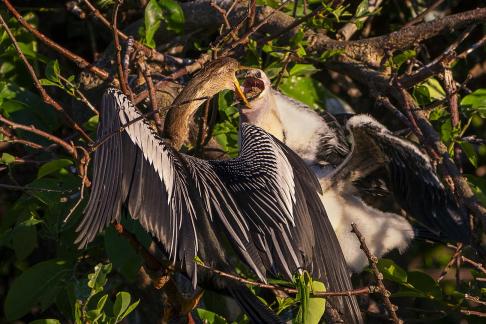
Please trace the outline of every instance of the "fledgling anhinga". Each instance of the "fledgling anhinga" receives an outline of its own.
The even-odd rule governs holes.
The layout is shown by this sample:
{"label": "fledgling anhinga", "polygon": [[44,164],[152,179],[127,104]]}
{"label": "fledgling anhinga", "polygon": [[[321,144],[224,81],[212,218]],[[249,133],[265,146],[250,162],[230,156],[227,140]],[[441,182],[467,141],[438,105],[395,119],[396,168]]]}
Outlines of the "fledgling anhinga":
{"label": "fledgling anhinga", "polygon": [[[414,144],[395,135],[371,117],[366,115],[354,115],[343,126],[328,112],[317,113],[304,104],[292,99],[273,89],[270,80],[262,70],[255,69],[248,72],[243,87],[245,93],[249,94],[251,108],[243,116],[243,121],[262,127],[286,144],[312,167],[319,179],[324,192],[322,200],[340,243],[348,265],[358,273],[369,263],[359,248],[359,242],[350,229],[350,223],[356,223],[366,239],[371,252],[379,257],[396,247],[400,252],[404,251],[414,237],[425,236],[430,239],[470,243],[470,234],[466,214],[456,203],[453,197],[445,190],[429,160]],[[388,197],[417,222],[411,223],[399,213],[380,210],[381,206],[369,204],[367,199],[372,197],[382,203]],[[349,132],[349,141],[344,135]]]}
{"label": "fledgling anhinga", "polygon": [[[243,262],[264,282],[268,276],[277,276],[289,279],[303,269],[309,270],[315,278],[324,282],[328,290],[342,291],[352,289],[348,271],[341,249],[319,198],[321,189],[317,179],[301,159],[278,140],[261,129],[248,123],[240,123],[240,157],[224,161],[207,161],[177,152],[188,137],[189,121],[202,101],[196,100],[178,107],[167,115],[165,131],[168,139],[161,139],[145,120],[129,124],[123,133],[112,135],[95,153],[92,192],[81,223],[78,228],[79,236],[76,242],[82,247],[86,245],[111,222],[119,221],[121,208],[124,204],[133,218],[138,219],[142,226],[159,240],[172,263],[184,271],[197,284],[197,266],[194,260],[197,255],[205,264],[220,270],[232,272],[232,267],[223,242],[230,242],[233,249]],[[212,63],[192,79],[176,100],[175,104],[201,97],[209,97],[224,89],[240,90],[234,74],[240,66],[234,59],[224,59]],[[137,110],[121,92],[110,88],[103,98],[98,137],[103,138],[141,116]],[[330,299],[350,324],[363,322],[355,297],[336,297]],[[232,285],[232,293],[256,322],[278,321],[265,313],[264,305],[256,306],[240,295],[249,291]]]}

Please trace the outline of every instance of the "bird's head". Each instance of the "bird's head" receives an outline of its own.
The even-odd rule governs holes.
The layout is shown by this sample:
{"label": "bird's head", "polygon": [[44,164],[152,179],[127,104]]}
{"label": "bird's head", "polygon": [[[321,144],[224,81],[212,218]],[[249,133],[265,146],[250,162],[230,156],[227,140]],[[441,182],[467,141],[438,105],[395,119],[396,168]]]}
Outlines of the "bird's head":
{"label": "bird's head", "polygon": [[247,99],[252,103],[258,103],[264,99],[271,90],[272,87],[271,82],[267,75],[260,69],[250,69],[245,73],[244,77],[245,79],[243,83],[243,92]]}
{"label": "bird's head", "polygon": [[208,63],[204,67],[187,86],[186,88],[210,97],[223,90],[230,90],[234,91],[240,100],[248,107],[250,106],[242,90],[236,77],[236,73],[241,70],[246,68],[240,65],[238,61],[229,57],[224,57]]}
{"label": "bird's head", "polygon": [[244,80],[242,84],[243,95],[248,99],[249,107],[241,105],[240,110],[240,114],[244,120],[255,125],[262,127],[261,123],[269,120],[269,114],[273,114],[276,109],[276,105],[274,97],[271,92],[272,88],[271,82],[267,75],[261,69],[249,69],[244,75]]}

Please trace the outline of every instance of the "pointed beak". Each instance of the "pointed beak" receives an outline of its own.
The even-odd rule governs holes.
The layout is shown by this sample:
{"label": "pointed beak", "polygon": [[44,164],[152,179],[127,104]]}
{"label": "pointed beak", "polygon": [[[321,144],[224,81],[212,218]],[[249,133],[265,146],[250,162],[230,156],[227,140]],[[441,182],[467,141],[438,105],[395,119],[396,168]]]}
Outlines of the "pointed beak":
{"label": "pointed beak", "polygon": [[247,108],[251,109],[251,107],[242,89],[241,88],[236,76],[233,77],[233,82],[235,89],[236,94],[241,101],[243,101],[243,102]]}

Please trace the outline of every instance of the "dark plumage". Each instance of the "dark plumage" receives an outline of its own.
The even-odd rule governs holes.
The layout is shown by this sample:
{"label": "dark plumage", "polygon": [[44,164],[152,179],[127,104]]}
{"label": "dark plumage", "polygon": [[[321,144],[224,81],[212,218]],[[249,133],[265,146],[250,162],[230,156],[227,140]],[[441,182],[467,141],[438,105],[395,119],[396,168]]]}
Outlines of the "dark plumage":
{"label": "dark plumage", "polygon": [[[194,259],[197,255],[209,266],[228,272],[233,269],[222,242],[229,241],[238,256],[264,282],[269,274],[289,278],[300,269],[308,269],[332,290],[347,290],[352,289],[343,256],[318,196],[320,189],[317,179],[299,158],[280,142],[258,127],[245,123],[241,124],[241,152],[238,158],[225,161],[207,161],[179,153],[153,131],[146,121],[142,120],[126,127],[124,132],[113,135],[95,152],[92,194],[85,210],[85,216],[78,228],[79,235],[76,241],[82,248],[110,223],[119,220],[121,207],[126,206],[133,217],[160,242],[170,261],[188,275],[196,286],[198,275]],[[119,90],[110,89],[103,98],[98,135],[98,139],[115,132],[123,125],[141,117],[140,113]],[[255,321],[278,321],[266,307],[252,299],[247,288],[239,283],[223,282],[223,286],[235,297]],[[342,297],[334,299],[344,316],[356,323],[362,320],[355,298]]]}

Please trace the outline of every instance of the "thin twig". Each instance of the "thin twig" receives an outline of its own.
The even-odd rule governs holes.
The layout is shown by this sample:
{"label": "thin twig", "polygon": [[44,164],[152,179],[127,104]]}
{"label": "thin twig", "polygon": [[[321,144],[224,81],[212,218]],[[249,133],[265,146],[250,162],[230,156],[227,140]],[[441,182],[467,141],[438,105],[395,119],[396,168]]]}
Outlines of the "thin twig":
{"label": "thin twig", "polygon": [[139,52],[138,61],[137,63],[140,70],[143,75],[147,87],[149,92],[149,97],[154,120],[156,124],[157,129],[161,135],[163,131],[163,123],[160,116],[157,106],[156,90],[155,89],[152,78],[150,68],[145,61],[145,57],[143,53]]}
{"label": "thin twig", "polygon": [[461,258],[463,262],[467,263],[471,265],[481,272],[486,275],[486,269],[481,263],[477,262],[474,261],[464,256],[461,257]]}
{"label": "thin twig", "polygon": [[130,93],[128,85],[126,76],[124,74],[124,70],[122,65],[121,50],[121,46],[119,40],[119,36],[117,26],[117,22],[118,10],[122,3],[122,0],[115,0],[115,6],[113,10],[112,25],[113,34],[114,38],[114,43],[116,55],[116,64],[117,68],[118,78],[120,80],[120,84],[122,92],[128,97],[130,97]]}
{"label": "thin twig", "polygon": [[[165,55],[156,51],[156,50],[150,48],[135,40],[133,45],[138,51],[143,51],[146,56],[149,60],[156,61],[161,63],[165,61]],[[92,13],[100,22],[114,32],[112,25],[101,13],[89,0],[83,0],[84,3]],[[129,36],[118,30],[116,32],[120,38],[124,41],[128,41]]]}
{"label": "thin twig", "polygon": [[0,127],[0,134],[4,135],[4,139],[0,141],[2,143],[9,143],[14,144],[16,143],[31,147],[31,148],[38,149],[43,149],[43,146],[39,144],[27,140],[16,138],[13,134],[2,127]]}
{"label": "thin twig", "polygon": [[412,129],[412,126],[408,118],[393,105],[387,97],[383,96],[379,96],[375,99],[377,99],[376,103],[382,105],[395,115],[394,116],[398,118],[407,128]]}
{"label": "thin twig", "polygon": [[228,56],[232,50],[241,45],[245,45],[249,40],[250,36],[257,32],[261,27],[265,25],[270,18],[277,12],[283,8],[290,0],[284,0],[281,5],[262,19],[259,23],[251,28],[243,35],[236,41],[231,44],[230,45],[227,49],[223,51],[221,57]]}
{"label": "thin twig", "polygon": [[210,2],[210,6],[218,12],[222,17],[225,25],[231,36],[234,41],[238,40],[238,38],[233,29],[228,19],[226,10],[222,8],[213,0]]}
{"label": "thin twig", "polygon": [[429,7],[414,18],[405,24],[404,27],[408,27],[416,24],[422,21],[427,14],[432,11],[445,1],[443,0],[437,0],[436,2]]}
{"label": "thin twig", "polygon": [[[202,263],[198,262],[197,265],[210,271],[222,277],[226,278],[242,283],[261,288],[266,289],[281,291],[288,294],[294,294],[298,293],[298,289],[275,285],[258,282],[244,278],[225,272],[212,268]],[[312,292],[310,296],[317,297],[344,296],[364,295],[368,294],[374,290],[373,287],[365,287],[361,288],[347,291],[333,292],[329,291],[323,292]]]}
{"label": "thin twig", "polygon": [[57,111],[61,113],[67,124],[80,134],[81,136],[89,142],[93,142],[89,135],[71,118],[60,104],[47,94],[36,75],[34,70],[32,66],[27,59],[20,48],[15,37],[1,15],[0,16],[0,23],[5,29],[16,50],[16,51],[23,62],[29,73],[34,82],[34,86],[36,87],[45,103],[53,107]]}
{"label": "thin twig", "polygon": [[74,93],[80,98],[75,98],[78,99],[86,105],[94,114],[99,115],[99,113],[98,111],[85,95],[80,91],[78,87],[60,74],[59,75],[60,79],[70,86],[74,91]]}
{"label": "thin twig", "polygon": [[355,33],[358,29],[357,23],[359,23],[364,24],[366,20],[368,20],[377,9],[378,9],[382,2],[382,0],[371,0],[373,1],[369,1],[368,9],[367,9],[369,14],[363,17],[357,18],[359,19],[354,19],[350,22],[343,26],[337,33],[337,37],[338,39],[346,41],[350,39]]}
{"label": "thin twig", "polygon": [[467,300],[471,302],[476,303],[481,305],[486,306],[486,301],[481,300],[480,298],[476,296],[472,296],[468,294],[465,294],[464,297]]}
{"label": "thin twig", "polygon": [[29,126],[17,123],[10,120],[1,115],[0,116],[0,121],[9,126],[13,129],[21,129],[40,136],[45,138],[59,145],[60,146],[75,159],[77,158],[77,153],[74,147],[65,141],[56,136],[41,130],[33,126]]}
{"label": "thin twig", "polygon": [[[101,138],[98,138],[96,142],[90,145],[90,147],[88,151],[90,154],[97,150],[97,149],[113,136],[122,132],[128,127],[133,124],[153,115],[154,113],[159,112],[159,109],[143,114],[136,118],[122,125],[111,133],[107,134]],[[208,97],[200,97],[189,100],[183,101],[175,105],[170,105],[165,107],[164,109],[170,109],[180,105],[195,101],[201,101],[211,99]]]}
{"label": "thin twig", "polygon": [[486,312],[473,311],[473,310],[462,309],[459,311],[464,314],[470,316],[486,317]]}
{"label": "thin twig", "polygon": [[[110,74],[106,71],[102,69],[91,64],[81,57],[75,54],[69,50],[61,46],[43,34],[30,24],[19,14],[15,8],[10,2],[9,0],[3,0],[3,2],[7,8],[22,26],[23,26],[28,30],[36,37],[45,44],[63,56],[72,61],[76,64],[79,68],[88,70],[99,77],[104,80],[108,80],[110,78]],[[113,86],[118,87],[118,80],[113,80]]]}
{"label": "thin twig", "polygon": [[462,250],[463,246],[460,242],[457,246],[455,251],[453,255],[447,264],[442,271],[437,281],[438,282],[442,281],[447,274],[449,270],[455,263],[456,259],[460,257]]}
{"label": "thin twig", "polygon": [[[167,76],[167,79],[171,80],[175,80],[185,75],[193,73],[197,71],[203,67],[205,63],[206,63],[212,58],[208,53],[204,53],[195,61],[191,64],[180,69]],[[133,104],[136,105],[142,101],[149,96],[149,91],[146,89],[139,93],[134,99]],[[167,80],[161,80],[155,84],[155,89],[161,89],[167,84]]]}
{"label": "thin twig", "polygon": [[365,239],[357,228],[356,224],[351,223],[352,231],[358,239],[360,243],[360,247],[366,255],[368,259],[371,269],[377,281],[377,286],[378,290],[382,296],[386,307],[391,317],[392,321],[396,324],[403,323],[396,314],[397,306],[393,305],[389,299],[390,293],[386,288],[382,281],[383,277],[383,274],[379,272],[379,270],[377,266],[378,258],[372,254],[365,243]]}
{"label": "thin twig", "polygon": [[135,39],[131,36],[130,35],[126,44],[126,48],[125,53],[122,64],[123,65],[124,77],[125,78],[123,82],[126,83],[127,86],[130,91],[129,92],[129,97],[132,103],[134,100],[134,95],[129,86],[128,81],[128,77],[130,73],[130,60],[131,56],[134,51],[134,45]]}
{"label": "thin twig", "polygon": [[486,35],[482,37],[482,38],[467,49],[457,56],[458,59],[464,59],[471,53],[477,49],[482,47],[486,42]]}
{"label": "thin twig", "polygon": [[[458,93],[456,84],[452,74],[452,71],[450,67],[445,67],[443,74],[443,83],[449,108],[451,123],[453,129],[458,129],[460,124],[460,117],[458,103]],[[454,160],[460,172],[462,172],[462,167],[461,156],[462,152],[461,148],[457,143],[453,143],[454,156]]]}
{"label": "thin twig", "polygon": [[308,14],[304,16],[293,21],[291,24],[284,28],[258,41],[259,46],[260,45],[264,44],[269,41],[277,38],[283,34],[295,28],[308,20],[313,17],[322,12],[323,8],[324,7],[320,6]]}
{"label": "thin twig", "polygon": [[39,188],[27,186],[23,186],[4,184],[0,184],[0,188],[8,189],[10,190],[29,191],[49,192],[62,193],[62,194],[67,193],[65,194],[72,192],[69,190],[60,190],[45,188]]}

